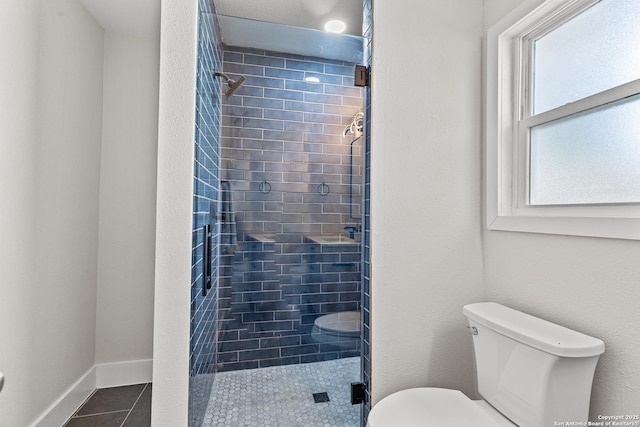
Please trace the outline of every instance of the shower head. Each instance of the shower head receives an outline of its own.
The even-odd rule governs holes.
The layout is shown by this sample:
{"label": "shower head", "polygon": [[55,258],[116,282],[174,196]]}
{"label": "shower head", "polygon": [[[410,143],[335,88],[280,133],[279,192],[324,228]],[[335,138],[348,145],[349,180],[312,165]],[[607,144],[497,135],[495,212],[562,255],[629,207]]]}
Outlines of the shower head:
{"label": "shower head", "polygon": [[224,94],[228,97],[232,96],[239,87],[243,84],[246,79],[245,76],[240,76],[240,78],[236,81],[230,78],[226,74],[219,72],[217,72],[213,75],[217,77],[222,77],[225,81],[229,88]]}

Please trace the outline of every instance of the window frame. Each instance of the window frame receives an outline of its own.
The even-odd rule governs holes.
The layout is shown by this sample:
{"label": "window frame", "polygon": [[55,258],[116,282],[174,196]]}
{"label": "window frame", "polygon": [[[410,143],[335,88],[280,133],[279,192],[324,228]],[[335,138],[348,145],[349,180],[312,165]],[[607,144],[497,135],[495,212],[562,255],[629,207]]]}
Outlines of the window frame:
{"label": "window frame", "polygon": [[489,230],[499,230],[640,240],[640,204],[636,203],[561,205],[529,205],[529,155],[530,151],[529,128],[627,98],[640,92],[640,79],[604,91],[533,116],[529,94],[531,90],[531,42],[543,36],[597,2],[597,0],[527,0],[488,30],[486,39],[485,102],[485,181],[486,225]]}

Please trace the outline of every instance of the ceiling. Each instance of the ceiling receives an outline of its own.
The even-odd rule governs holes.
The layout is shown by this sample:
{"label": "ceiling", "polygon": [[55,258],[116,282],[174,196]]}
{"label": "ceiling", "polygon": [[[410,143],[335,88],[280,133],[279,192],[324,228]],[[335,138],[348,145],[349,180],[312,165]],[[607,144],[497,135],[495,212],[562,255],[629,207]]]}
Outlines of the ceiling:
{"label": "ceiling", "polygon": [[[363,0],[212,0],[219,18],[223,42],[229,45],[268,50],[354,62],[358,62],[362,55],[363,44],[361,37]],[[156,37],[160,35],[160,0],[80,0],[89,12],[105,30],[120,33]],[[322,31],[325,23],[334,19],[341,19],[347,27],[344,33],[339,35]],[[235,18],[222,19],[226,16]]]}
{"label": "ceiling", "polygon": [[80,0],[87,10],[104,29],[109,31],[140,36],[158,36],[160,32],[160,0]]}
{"label": "ceiling", "polygon": [[[323,30],[324,25],[328,20],[339,19],[344,21],[347,27],[344,33],[357,36],[362,36],[362,12],[363,4],[362,0],[213,0],[217,14],[311,29]],[[80,0],[94,18],[107,30],[131,34],[146,35],[158,35],[160,24],[160,0]]]}
{"label": "ceiling", "polygon": [[362,36],[363,0],[212,0],[217,14],[244,18],[299,27],[322,30],[327,21],[337,19],[342,20],[347,26],[344,34]]}

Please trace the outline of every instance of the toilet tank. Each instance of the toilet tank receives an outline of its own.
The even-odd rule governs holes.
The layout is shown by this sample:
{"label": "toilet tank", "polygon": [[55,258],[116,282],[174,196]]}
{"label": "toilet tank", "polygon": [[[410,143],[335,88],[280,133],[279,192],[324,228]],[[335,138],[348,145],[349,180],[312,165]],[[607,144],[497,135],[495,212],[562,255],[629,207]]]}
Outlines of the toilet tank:
{"label": "toilet tank", "polygon": [[520,427],[548,427],[569,421],[584,422],[588,420],[589,404],[593,377],[598,358],[604,351],[603,341],[535,317],[492,302],[464,305],[463,310],[473,334],[479,392],[485,400]]}

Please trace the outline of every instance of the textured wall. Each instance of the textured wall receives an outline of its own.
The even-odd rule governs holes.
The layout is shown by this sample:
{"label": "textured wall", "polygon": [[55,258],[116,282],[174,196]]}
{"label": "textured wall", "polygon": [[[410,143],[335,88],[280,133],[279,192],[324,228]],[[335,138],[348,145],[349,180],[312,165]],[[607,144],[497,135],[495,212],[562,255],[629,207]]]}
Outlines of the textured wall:
{"label": "textured wall", "polygon": [[188,421],[190,306],[190,296],[193,217],[193,186],[195,106],[198,10],[194,2],[162,2],[162,18],[158,146],[158,180],[156,230],[156,257],[154,311],[154,343],[152,425],[162,427],[186,426]]}
{"label": "textured wall", "polygon": [[474,397],[473,349],[462,312],[463,304],[481,300],[483,296],[480,210],[481,152],[481,111],[480,100],[482,4],[474,0],[412,0],[400,7],[388,2],[376,2],[373,9],[374,35],[373,40],[371,142],[371,317],[372,404],[396,390],[416,386],[438,386],[459,389]]}

